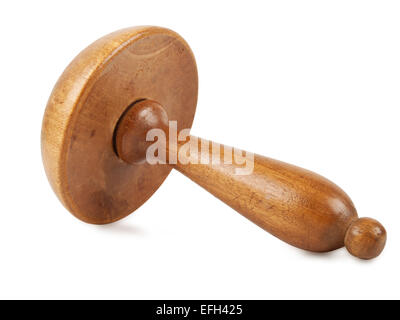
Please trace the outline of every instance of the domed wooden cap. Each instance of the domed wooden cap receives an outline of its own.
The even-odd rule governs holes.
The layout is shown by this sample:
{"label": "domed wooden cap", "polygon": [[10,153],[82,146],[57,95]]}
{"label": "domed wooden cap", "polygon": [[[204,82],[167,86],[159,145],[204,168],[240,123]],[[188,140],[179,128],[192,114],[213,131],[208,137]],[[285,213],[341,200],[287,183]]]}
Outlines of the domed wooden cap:
{"label": "domed wooden cap", "polygon": [[360,218],[351,224],[347,231],[345,238],[345,245],[347,249],[352,255],[362,259],[371,259],[376,257],[380,255],[384,248],[386,241],[387,236],[385,228],[377,221],[371,218]]}
{"label": "domed wooden cap", "polygon": [[126,110],[136,102],[145,99],[152,99],[161,103],[168,115],[168,119],[177,121],[178,130],[191,127],[196,108],[198,87],[197,68],[193,54],[187,43],[176,33],[167,29],[147,26],[124,29],[108,35],[96,41],[78,55],[66,69],[58,81],[50,97],[44,117],[42,129],[42,152],[45,169],[50,182],[55,192],[65,207],[81,220],[91,223],[100,224],[109,223],[125,217],[145,202],[158,188],[170,172],[171,167],[144,163],[132,165],[125,162],[118,157],[113,146],[113,137],[117,123]]}

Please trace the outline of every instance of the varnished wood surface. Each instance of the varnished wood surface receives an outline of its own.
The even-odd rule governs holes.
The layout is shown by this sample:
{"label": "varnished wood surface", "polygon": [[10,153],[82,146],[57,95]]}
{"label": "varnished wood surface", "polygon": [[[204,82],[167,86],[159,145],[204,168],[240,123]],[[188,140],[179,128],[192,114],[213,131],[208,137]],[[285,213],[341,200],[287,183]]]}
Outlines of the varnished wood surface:
{"label": "varnished wood surface", "polygon": [[[239,175],[237,169],[243,169],[245,165],[236,163],[233,155],[234,149],[221,146],[213,149],[213,142],[191,136],[188,140],[179,142],[176,146],[170,145],[168,136],[164,144],[159,144],[166,155],[176,153],[177,163],[171,163],[167,156],[163,161],[189,178],[250,220],[265,230],[284,241],[299,248],[316,252],[326,252],[346,246],[350,253],[362,259],[368,259],[378,256],[386,243],[386,231],[376,220],[366,218],[358,219],[357,211],[348,195],[335,184],[323,177],[310,171],[279,161],[258,155],[254,155],[254,167],[250,174]],[[134,164],[139,160],[145,159],[149,142],[145,142],[145,133],[154,128],[161,128],[168,134],[168,114],[159,103],[149,100],[144,100],[129,109],[122,117],[116,132],[116,140],[117,152],[124,161]],[[193,149],[186,143],[189,139],[196,142]],[[224,160],[231,159],[231,163]],[[208,146],[202,149],[202,145]]]}
{"label": "varnished wood surface", "polygon": [[58,81],[50,97],[43,120],[42,133],[42,152],[45,169],[50,182],[55,192],[66,208],[81,220],[92,223],[100,224],[113,222],[129,214],[146,201],[158,188],[172,169],[167,166],[151,166],[146,163],[128,165],[117,156],[113,147],[113,136],[116,125],[124,111],[137,100],[150,97],[162,103],[171,118],[178,121],[179,128],[190,128],[194,117],[197,100],[197,69],[194,57],[187,43],[176,33],[167,29],[155,27],[134,27],[115,32],[96,41],[78,55],[67,68]]}
{"label": "varnished wood surface", "polygon": [[[222,160],[219,164],[177,164],[175,168],[218,198],[259,226],[284,241],[302,249],[319,252],[329,251],[343,247],[345,234],[350,224],[357,219],[357,212],[350,198],[337,186],[319,175],[295,166],[255,154],[253,172],[249,175],[235,175],[235,169],[243,168],[243,165],[231,164],[224,164]],[[203,154],[200,149],[200,157],[210,157],[209,153]]]}
{"label": "varnished wood surface", "polygon": [[367,218],[361,218],[353,223],[349,228],[346,234],[345,239],[345,244],[347,249],[352,255],[362,259],[366,259],[366,260],[374,258],[380,255],[383,250],[385,246],[387,237],[385,228],[377,221],[375,219]]}
{"label": "varnished wood surface", "polygon": [[[178,131],[191,127],[197,102],[197,71],[194,57],[187,43],[177,34],[169,30],[156,27],[138,27],[121,30],[104,37],[85,49],[67,68],[57,83],[50,97],[43,121],[42,134],[42,154],[47,175],[54,190],[67,209],[83,221],[100,224],[113,222],[124,217],[135,210],[153,194],[164,180],[172,168],[179,171],[263,229],[290,244],[306,250],[321,252],[337,249],[345,245],[351,254],[363,259],[372,259],[382,253],[386,240],[386,232],[382,225],[374,219],[366,218],[359,219],[355,207],[347,194],[332,182],[310,171],[259,155],[254,156],[254,170],[248,175],[238,175],[236,169],[244,167],[235,163],[226,163],[223,145],[219,150],[201,150],[188,154],[183,151],[183,162],[160,164],[150,165],[145,153],[150,143],[144,140],[149,129],[162,129],[168,132],[169,120],[177,121]],[[168,155],[171,150],[180,154],[184,148],[184,142],[172,147],[167,141],[163,146]],[[192,156],[198,159],[212,159],[221,158],[221,162],[191,163]]]}

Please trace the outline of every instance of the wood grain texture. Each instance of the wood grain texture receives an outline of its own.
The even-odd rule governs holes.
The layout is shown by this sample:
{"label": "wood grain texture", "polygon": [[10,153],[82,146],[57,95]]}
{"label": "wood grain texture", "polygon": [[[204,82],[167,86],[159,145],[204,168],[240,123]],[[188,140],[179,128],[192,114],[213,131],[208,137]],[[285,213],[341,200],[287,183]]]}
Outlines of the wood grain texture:
{"label": "wood grain texture", "polygon": [[[244,155],[244,152],[193,136],[189,136],[187,140],[171,144],[168,135],[168,114],[159,103],[149,100],[143,100],[128,110],[122,117],[116,132],[116,146],[118,155],[127,163],[134,164],[139,160],[152,160],[146,152],[150,142],[145,141],[146,132],[154,128],[161,128],[166,134],[165,142],[159,144],[161,152],[167,155],[162,159],[169,166],[177,170],[192,180],[263,229],[284,241],[299,248],[315,252],[331,251],[346,246],[350,253],[362,259],[368,259],[378,256],[382,251],[386,241],[386,231],[376,220],[364,218],[359,220],[355,207],[346,193],[335,184],[323,177],[310,171],[279,161],[258,155],[254,155],[254,168],[249,174],[238,174],[238,169],[242,169],[246,164],[235,161],[234,152]],[[168,155],[176,153],[177,162],[171,163]]]}
{"label": "wood grain texture", "polygon": [[[192,136],[187,140],[197,141],[190,150],[183,151],[186,140],[175,147],[168,143],[168,136],[164,146],[166,155],[171,153],[180,154],[180,162],[168,164],[198,184],[260,227],[286,242],[303,249],[320,252],[333,250],[344,246],[344,236],[348,228],[358,218],[356,210],[350,198],[337,186],[319,175],[292,165],[258,155],[254,155],[254,167],[252,173],[245,175],[238,175],[236,169],[243,169],[243,164],[235,163],[232,148],[226,148],[222,145],[218,148],[211,148],[213,142]],[[143,100],[126,112],[119,123],[116,136],[117,153],[125,161],[132,164],[136,163],[138,159],[145,159],[149,142],[145,143],[146,132],[153,128],[163,128],[164,132],[168,133],[168,122],[158,118],[166,118],[166,112],[162,113],[160,105],[152,101]],[[226,163],[225,158],[230,159],[232,163]],[[203,143],[208,148],[200,148]]]}
{"label": "wood grain texture", "polygon": [[[382,252],[386,242],[386,231],[380,223],[370,218],[359,219],[355,207],[347,194],[332,182],[310,171],[259,155],[254,155],[254,170],[248,175],[237,175],[237,169],[242,169],[244,165],[226,161],[225,147],[201,149],[201,144],[213,144],[199,138],[197,148],[187,153],[185,140],[176,145],[170,145],[168,137],[161,149],[168,155],[176,153],[183,157],[172,163],[170,156],[166,158],[167,164],[150,164],[145,154],[150,142],[144,140],[149,129],[161,129],[168,132],[170,128],[169,120],[176,121],[178,131],[191,128],[196,108],[198,84],[196,63],[193,54],[185,41],[173,31],[157,27],[136,27],[117,31],[98,40],[83,51],[72,61],[58,81],[50,97],[43,120],[42,133],[42,155],[47,176],[56,194],[67,209],[84,222],[99,224],[110,223],[126,216],[142,205],[158,189],[173,167],[250,220],[275,236],[296,247],[317,252],[331,251],[345,245],[351,254],[363,259],[372,259]],[[193,164],[193,158],[204,160]],[[209,160],[219,158],[217,162]]]}
{"label": "wood grain texture", "polygon": [[377,221],[371,218],[362,218],[352,223],[348,229],[345,238],[345,244],[347,249],[352,255],[362,259],[368,260],[376,257],[380,255],[384,248],[386,243],[387,236],[385,228]]}
{"label": "wood grain texture", "polygon": [[124,111],[134,102],[146,97],[151,97],[160,101],[173,119],[177,120],[180,126],[190,129],[194,117],[197,100],[197,68],[193,54],[185,41],[174,32],[167,29],[155,27],[134,27],[115,32],[96,41],[78,55],[66,69],[58,81],[50,97],[43,120],[42,133],[42,151],[44,166],[49,180],[56,194],[67,209],[82,221],[99,224],[113,222],[131,213],[148,199],[162,183],[172,168],[165,166],[151,166],[146,163],[130,166],[116,156],[113,146],[113,136],[116,125]]}
{"label": "wood grain texture", "polygon": [[[177,164],[175,168],[218,198],[265,230],[284,241],[299,248],[317,252],[329,251],[343,247],[345,234],[350,224],[357,219],[356,209],[348,196],[337,186],[328,180],[310,171],[282,162],[258,155],[254,156],[254,171],[249,175],[235,175],[235,170],[244,166],[235,164],[224,164],[221,160],[220,164]],[[200,151],[199,157],[208,158],[211,156]],[[222,158],[225,155],[222,147]]]}

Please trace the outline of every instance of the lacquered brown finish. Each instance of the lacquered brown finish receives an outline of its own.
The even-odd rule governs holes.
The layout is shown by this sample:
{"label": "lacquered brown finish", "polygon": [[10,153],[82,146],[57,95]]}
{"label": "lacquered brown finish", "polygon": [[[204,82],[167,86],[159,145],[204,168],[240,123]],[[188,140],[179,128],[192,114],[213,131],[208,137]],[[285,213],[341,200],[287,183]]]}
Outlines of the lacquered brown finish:
{"label": "lacquered brown finish", "polygon": [[371,218],[361,218],[353,223],[349,228],[346,234],[345,239],[345,244],[348,251],[353,255],[359,258],[368,260],[376,257],[380,255],[384,248],[386,241],[387,236],[385,228],[377,221]]}
{"label": "lacquered brown finish", "polygon": [[[189,164],[185,165],[177,164],[176,169],[207,190],[234,209],[259,226],[282,240],[299,248],[317,252],[330,251],[344,246],[344,237],[348,227],[358,216],[350,198],[336,185],[324,178],[314,173],[292,165],[255,154],[254,163],[254,171],[249,175],[235,175],[235,169],[243,166],[232,164]],[[209,155],[200,154],[201,158]]]}
{"label": "lacquered brown finish", "polygon": [[[164,180],[172,168],[179,171],[263,229],[290,244],[303,249],[318,252],[330,251],[341,247],[345,244],[350,253],[362,259],[368,259],[378,256],[383,249],[386,241],[386,231],[379,222],[368,218],[358,219],[356,209],[347,194],[332,182],[314,173],[289,164],[258,155],[254,155],[254,169],[249,175],[239,175],[236,170],[244,167],[235,163],[226,163],[224,146],[203,150],[200,144],[214,144],[205,140],[199,140],[197,150],[188,153],[183,140],[176,145],[165,142],[162,146],[162,151],[169,155],[175,152],[182,155],[184,161],[171,162],[167,155],[165,164],[149,165],[146,150],[152,143],[146,140],[146,135],[150,129],[162,129],[168,136],[169,120],[177,121],[178,131],[191,127],[197,100],[197,70],[193,55],[185,41],[173,31],[156,27],[139,27],[122,30],[102,38],[83,51],[69,66],[59,80],[50,98],[43,121],[42,138],[43,159],[47,175],[58,197],[75,216],[89,223],[107,223],[115,221],[134,211],[152,195]],[[219,159],[220,161],[203,161],[192,163],[193,158],[198,159]]]}
{"label": "lacquered brown finish", "polygon": [[125,111],[117,125],[115,132],[114,139],[115,150],[119,157],[126,162],[132,164],[142,163],[146,161],[146,151],[153,142],[154,141],[146,141],[146,136],[149,130],[156,128],[161,129],[166,133],[168,133],[169,128],[167,112],[160,104],[154,101],[145,99],[134,104]]}
{"label": "lacquered brown finish", "polygon": [[197,70],[194,57],[187,43],[176,33],[167,29],[155,27],[135,27],[118,31],[99,39],[79,54],[66,69],[58,81],[50,97],[44,117],[42,131],[42,152],[44,165],[50,182],[55,192],[66,208],[81,220],[91,223],[101,224],[113,222],[128,215],[146,201],[158,188],[172,169],[167,166],[142,164],[128,165],[115,154],[113,143],[113,136],[116,125],[124,111],[133,103],[143,98],[153,98],[162,104],[171,119],[178,120],[178,128],[190,128],[194,117],[197,100]]}
{"label": "lacquered brown finish", "polygon": [[[197,138],[199,142],[197,148],[198,153],[181,152],[185,157],[182,162],[170,165],[176,169],[253,222],[265,230],[286,242],[303,249],[319,252],[329,251],[343,247],[345,234],[349,226],[358,219],[356,210],[350,198],[337,186],[328,180],[316,174],[292,165],[255,154],[253,172],[248,175],[237,175],[235,170],[244,167],[235,163],[225,164],[224,146],[212,149],[212,142],[203,140],[210,148],[204,152],[201,148],[201,139]],[[153,128],[163,128],[167,132],[167,116],[155,101],[143,101],[123,114],[116,137],[118,147],[118,154],[129,163],[134,163],[136,159],[145,157],[146,148],[136,148],[137,143],[123,145],[124,140],[132,142],[139,136],[144,138],[144,134],[139,132],[144,128],[146,133]],[[199,159],[207,159],[209,163],[189,163],[192,158]],[[167,154],[171,147],[166,144]]]}

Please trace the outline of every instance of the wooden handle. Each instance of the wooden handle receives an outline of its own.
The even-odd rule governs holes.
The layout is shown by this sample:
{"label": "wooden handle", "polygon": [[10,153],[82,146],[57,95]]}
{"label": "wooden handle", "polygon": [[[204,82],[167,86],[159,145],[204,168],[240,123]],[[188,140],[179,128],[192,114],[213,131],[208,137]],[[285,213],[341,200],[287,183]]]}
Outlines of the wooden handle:
{"label": "wooden handle", "polygon": [[[379,255],[383,249],[386,241],[386,231],[380,223],[370,218],[358,219],[356,210],[351,200],[346,193],[333,183],[319,175],[298,167],[258,155],[254,155],[251,171],[245,173],[244,164],[235,163],[233,149],[204,140],[192,136],[188,137],[192,142],[191,147],[187,140],[172,147],[168,135],[165,144],[159,141],[159,152],[164,153],[166,162],[247,218],[275,236],[288,243],[302,249],[318,252],[332,251],[345,245],[351,254],[363,259],[370,259]],[[154,142],[145,141],[146,133],[153,128],[158,128],[165,132],[169,131],[168,117],[163,108],[155,102],[146,100],[129,109],[121,120],[116,134],[115,145],[119,156],[128,163],[144,161],[145,155],[149,156],[149,148]],[[244,154],[236,150],[237,155]]]}
{"label": "wooden handle", "polygon": [[[243,170],[243,165],[222,163],[194,164],[182,164],[178,162],[175,166],[176,169],[265,230],[284,241],[302,249],[320,252],[333,250],[342,247],[344,243],[345,234],[350,224],[357,219],[357,213],[349,197],[338,187],[326,179],[309,171],[275,160],[258,155],[254,155],[254,168],[251,174],[245,175],[237,175],[236,170]],[[199,151],[199,158],[208,159],[210,155],[208,151]],[[221,150],[224,159],[224,146]]]}
{"label": "wooden handle", "polygon": [[[197,163],[182,164],[178,162],[173,167],[263,229],[284,241],[299,248],[316,252],[325,252],[343,247],[344,243],[351,253],[361,258],[369,259],[374,257],[382,251],[385,240],[385,232],[382,226],[371,219],[358,219],[356,210],[352,202],[345,192],[333,183],[319,175],[304,169],[282,162],[254,154],[254,167],[252,173],[238,176],[237,171],[243,170],[243,165],[220,163],[216,163],[209,160],[213,157],[218,159],[218,154],[212,151],[202,151],[199,147],[198,159],[203,159],[205,164]],[[360,229],[365,239],[355,240]],[[226,157],[224,153],[225,147],[221,146],[221,160]],[[208,143],[203,140],[203,145]]]}

